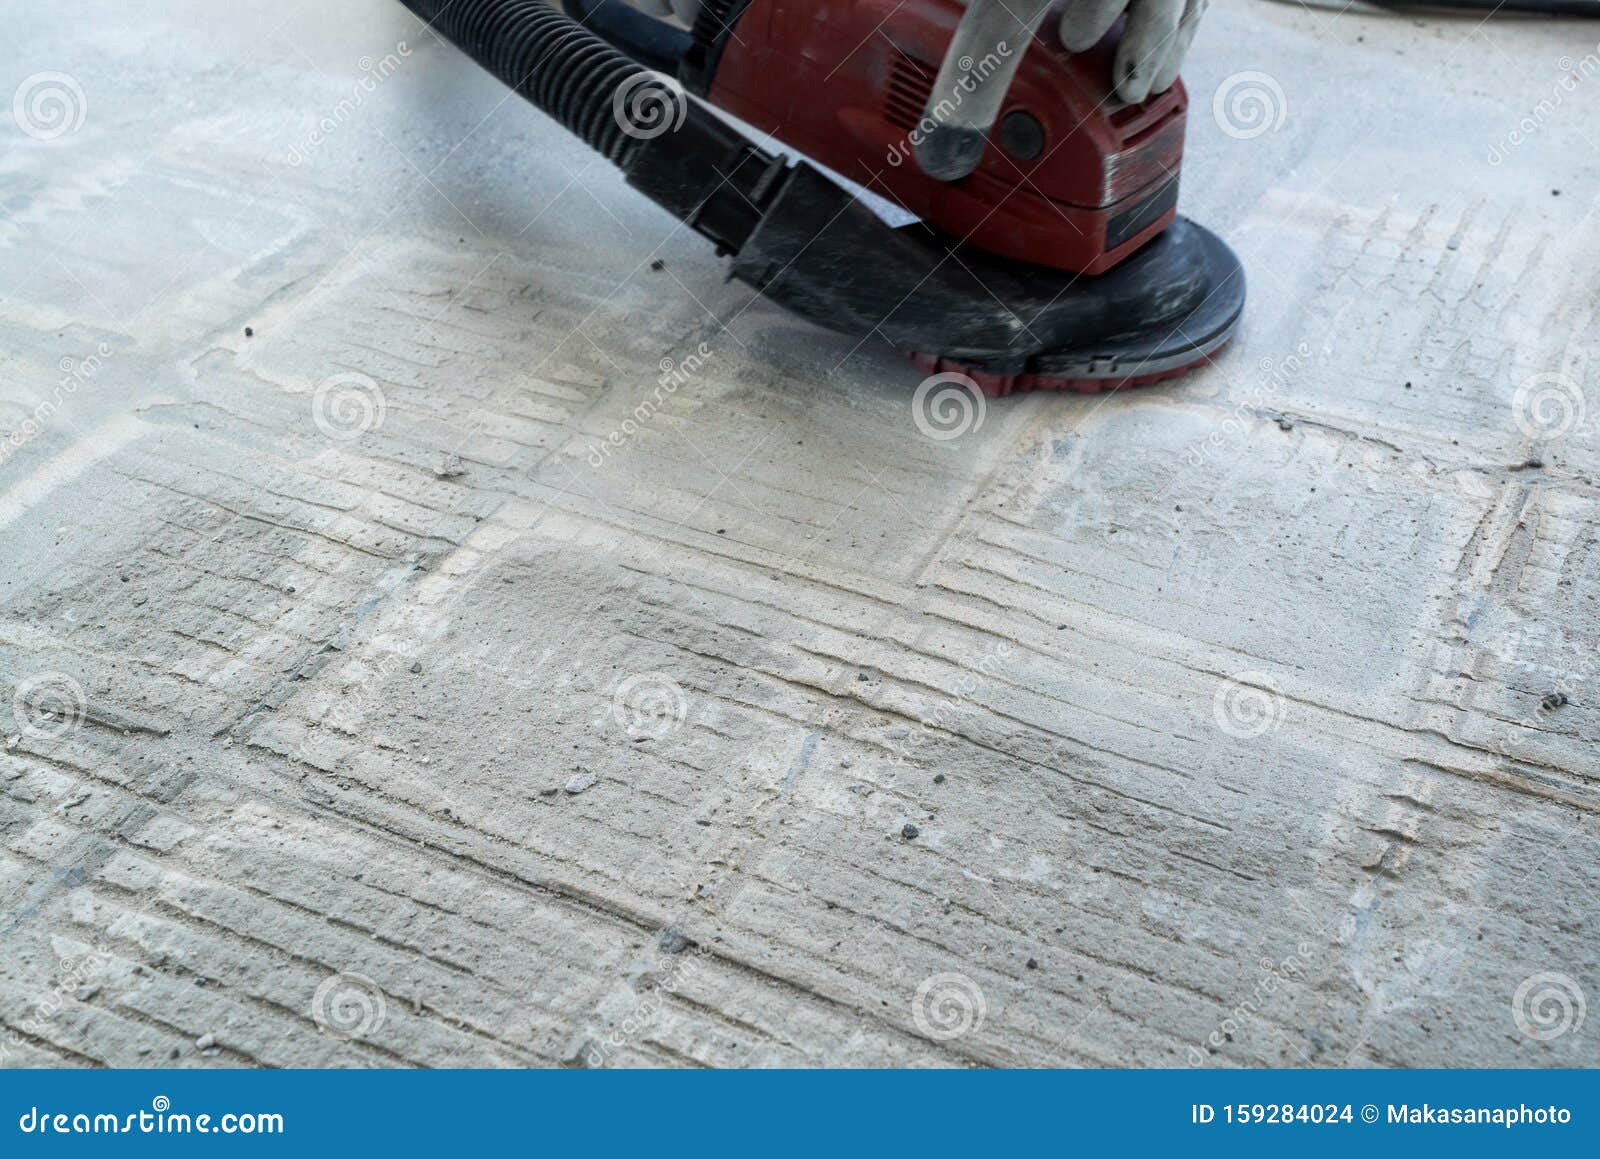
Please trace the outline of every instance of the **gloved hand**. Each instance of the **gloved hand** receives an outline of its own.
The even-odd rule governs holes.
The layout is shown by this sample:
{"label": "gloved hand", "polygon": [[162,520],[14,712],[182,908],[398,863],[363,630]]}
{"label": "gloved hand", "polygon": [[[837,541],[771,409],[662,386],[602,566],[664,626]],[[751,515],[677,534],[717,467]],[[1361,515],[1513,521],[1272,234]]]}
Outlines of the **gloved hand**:
{"label": "gloved hand", "polygon": [[1083,52],[1104,37],[1118,17],[1127,11],[1128,19],[1114,60],[1113,75],[1117,96],[1133,104],[1167,90],[1175,81],[1209,0],[1069,0],[1060,20],[1059,39],[1069,52]]}
{"label": "gloved hand", "polygon": [[[1024,53],[1004,50],[1006,46],[1026,46],[1056,11],[1056,0],[966,0],[965,9],[926,101],[923,120],[927,127],[915,142],[914,153],[923,172],[937,179],[951,182],[966,178],[979,164]],[[1096,43],[1126,9],[1129,21],[1116,50],[1112,70],[1115,95],[1133,104],[1171,86],[1206,0],[1071,0],[1058,25],[1068,51],[1081,52]],[[999,67],[975,72],[973,61],[989,61],[999,54]]]}
{"label": "gloved hand", "polygon": [[[1112,68],[1116,92],[1121,99],[1133,104],[1167,90],[1174,83],[1209,0],[1068,0],[1059,23],[1059,40],[1069,52],[1083,52],[1104,37],[1119,16],[1127,13],[1128,21]],[[634,6],[656,16],[674,18],[686,27],[692,26],[704,0],[628,0]]]}

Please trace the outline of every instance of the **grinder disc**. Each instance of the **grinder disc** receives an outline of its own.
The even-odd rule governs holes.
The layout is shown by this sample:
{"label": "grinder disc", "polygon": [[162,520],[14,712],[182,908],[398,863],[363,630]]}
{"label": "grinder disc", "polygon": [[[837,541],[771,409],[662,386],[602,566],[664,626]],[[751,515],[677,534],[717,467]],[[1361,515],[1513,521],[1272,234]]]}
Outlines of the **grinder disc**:
{"label": "grinder disc", "polygon": [[875,338],[915,355],[919,367],[959,369],[995,395],[1022,389],[1101,390],[1170,378],[1204,361],[1230,338],[1242,316],[1246,279],[1236,254],[1212,232],[1180,215],[1164,232],[1109,272],[1091,276],[1001,258],[918,225],[894,228],[803,161],[790,171],[761,221],[734,259],[732,273],[772,300],[812,321],[858,339]]}
{"label": "grinder disc", "polygon": [[1001,398],[1011,394],[1035,391],[1067,391],[1085,394],[1095,394],[1151,384],[1176,378],[1210,360],[1209,354],[1202,354],[1191,363],[1171,369],[1116,378],[1073,377],[1031,373],[997,374],[947,358],[909,351],[906,356],[913,366],[926,374],[958,373],[967,377],[989,398]]}

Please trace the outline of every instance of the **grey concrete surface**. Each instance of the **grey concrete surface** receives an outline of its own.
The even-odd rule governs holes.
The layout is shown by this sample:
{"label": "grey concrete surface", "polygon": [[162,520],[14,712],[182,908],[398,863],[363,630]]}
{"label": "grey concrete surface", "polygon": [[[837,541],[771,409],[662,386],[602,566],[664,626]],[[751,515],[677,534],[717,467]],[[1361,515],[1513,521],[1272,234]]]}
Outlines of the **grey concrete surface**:
{"label": "grey concrete surface", "polygon": [[992,403],[946,431],[912,408],[918,377],[892,352],[808,328],[722,280],[721,262],[540,117],[387,2],[239,4],[85,0],[70,7],[5,3],[0,120],[0,1048],[5,1066],[1594,1065],[1600,1062],[1600,759],[1600,409],[1597,312],[1600,60],[1591,24],[1398,16],[1227,0],[1208,17],[1187,70],[1193,101],[1184,207],[1235,243],[1254,291],[1238,342],[1183,382],[1100,398],[1032,396]]}

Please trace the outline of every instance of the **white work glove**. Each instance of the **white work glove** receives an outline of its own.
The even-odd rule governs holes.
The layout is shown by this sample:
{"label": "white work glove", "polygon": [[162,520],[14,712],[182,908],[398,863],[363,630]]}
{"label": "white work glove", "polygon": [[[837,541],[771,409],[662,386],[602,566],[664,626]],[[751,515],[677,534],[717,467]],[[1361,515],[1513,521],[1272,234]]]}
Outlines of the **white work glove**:
{"label": "white work glove", "polygon": [[[1167,90],[1173,85],[1209,0],[1067,0],[1059,25],[1059,40],[1069,52],[1083,52],[1100,41],[1124,12],[1129,17],[1113,65],[1114,88],[1119,98],[1132,104]],[[704,0],[628,0],[634,6],[656,16],[673,19],[691,28]]]}
{"label": "white work glove", "polygon": [[1126,11],[1128,18],[1114,61],[1113,76],[1117,96],[1133,104],[1172,87],[1209,0],[1069,0],[1060,22],[1060,41],[1069,52],[1083,52],[1104,37],[1118,17]]}

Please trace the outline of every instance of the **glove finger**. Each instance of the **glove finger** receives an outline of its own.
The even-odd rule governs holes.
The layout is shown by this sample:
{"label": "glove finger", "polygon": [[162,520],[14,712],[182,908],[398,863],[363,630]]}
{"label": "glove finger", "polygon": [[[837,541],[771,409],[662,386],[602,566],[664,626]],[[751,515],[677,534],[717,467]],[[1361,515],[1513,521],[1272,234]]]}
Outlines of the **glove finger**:
{"label": "glove finger", "polygon": [[1136,0],[1131,6],[1127,24],[1116,55],[1113,70],[1117,93],[1123,100],[1134,103],[1144,100],[1149,93],[1154,75],[1164,62],[1170,39],[1176,32],[1184,6],[1184,0]]}
{"label": "glove finger", "polygon": [[1119,16],[1128,5],[1128,0],[1071,0],[1061,17],[1059,37],[1062,44],[1069,52],[1082,52],[1099,42],[1106,34]]}
{"label": "glove finger", "polygon": [[1150,90],[1151,94],[1165,92],[1176,80],[1197,31],[1199,22],[1208,7],[1209,0],[1188,0],[1188,4],[1180,21],[1177,32],[1168,49],[1159,69],[1154,74]]}

